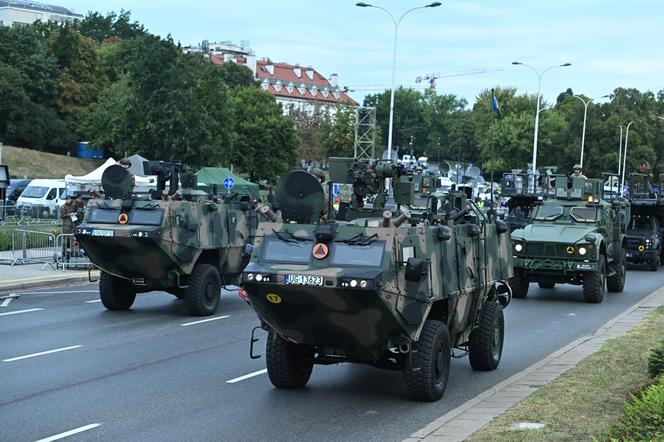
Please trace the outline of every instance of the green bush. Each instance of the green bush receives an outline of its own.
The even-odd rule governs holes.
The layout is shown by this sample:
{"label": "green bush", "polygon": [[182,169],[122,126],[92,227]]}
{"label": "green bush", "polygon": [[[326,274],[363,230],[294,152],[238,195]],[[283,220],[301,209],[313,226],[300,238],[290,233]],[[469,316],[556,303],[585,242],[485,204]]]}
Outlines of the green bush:
{"label": "green bush", "polygon": [[651,350],[648,359],[648,371],[651,377],[655,378],[659,376],[664,375],[664,341],[661,341],[657,347]]}
{"label": "green bush", "polygon": [[664,440],[664,375],[654,384],[649,387],[639,394],[632,397],[629,402],[625,405],[625,414],[612,427],[610,433],[610,438],[620,440],[632,440],[647,441]]}

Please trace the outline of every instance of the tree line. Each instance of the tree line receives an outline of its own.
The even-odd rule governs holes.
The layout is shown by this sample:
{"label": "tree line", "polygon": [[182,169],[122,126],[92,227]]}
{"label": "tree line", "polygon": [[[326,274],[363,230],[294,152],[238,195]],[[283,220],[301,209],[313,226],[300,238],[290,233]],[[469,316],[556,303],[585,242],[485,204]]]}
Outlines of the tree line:
{"label": "tree line", "polygon": [[[170,36],[163,38],[151,34],[124,11],[119,14],[88,13],[84,19],[70,24],[40,23],[19,28],[0,27],[0,140],[6,143],[56,153],[72,152],[77,141],[84,140],[116,157],[135,152],[153,159],[179,159],[195,167],[231,164],[252,178],[274,180],[302,160],[323,162],[330,156],[352,156],[355,133],[355,108],[340,104],[332,112],[321,106],[283,111],[274,96],[260,89],[248,68],[231,63],[216,66],[200,54],[185,52]],[[403,88],[396,90],[393,143],[403,153],[428,156],[431,160],[450,159],[478,164],[485,170],[503,171],[525,167],[531,161],[536,95],[498,86],[481,91],[472,104],[457,96]],[[656,172],[664,172],[664,120],[656,117],[664,115],[664,90],[655,93],[617,87],[608,100],[588,105],[584,166],[586,175],[596,176],[605,171],[617,171],[620,127],[634,121],[629,134],[627,171],[637,170],[640,163],[649,162]],[[584,107],[570,88],[559,95],[555,103],[543,103],[540,117],[538,166],[556,166],[564,173],[579,161]],[[376,153],[387,144],[389,91],[366,96],[363,105],[376,107],[377,123]],[[492,89],[503,112],[500,119],[492,111]]]}

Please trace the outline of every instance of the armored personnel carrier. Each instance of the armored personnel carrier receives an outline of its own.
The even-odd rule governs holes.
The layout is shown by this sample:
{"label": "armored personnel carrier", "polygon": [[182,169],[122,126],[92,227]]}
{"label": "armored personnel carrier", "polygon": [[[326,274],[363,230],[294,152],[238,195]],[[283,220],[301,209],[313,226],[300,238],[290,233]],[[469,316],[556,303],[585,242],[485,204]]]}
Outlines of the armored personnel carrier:
{"label": "armored personnel carrier", "polygon": [[[634,264],[647,264],[652,271],[657,271],[660,264],[664,264],[664,242],[663,238],[664,228],[664,196],[652,188],[648,175],[633,173],[629,176],[629,198],[631,205],[631,219],[627,229],[627,262]],[[660,190],[664,182],[664,175],[660,175]]]}
{"label": "armored personnel carrier", "polygon": [[[352,202],[335,214],[325,203],[324,189],[307,172],[293,171],[283,177],[276,194],[278,211],[264,205],[258,209],[267,220],[259,224],[250,262],[243,273],[241,293],[254,309],[268,335],[266,347],[267,370],[272,384],[280,388],[301,388],[309,381],[314,364],[362,363],[403,372],[409,394],[415,400],[434,401],[442,397],[447,384],[451,357],[469,354],[471,366],[477,370],[494,370],[500,362],[503,347],[504,329],[503,309],[510,301],[508,280],[512,275],[512,259],[507,226],[488,217],[462,194],[452,192],[428,205],[429,209],[416,215],[406,209],[414,200],[413,176],[406,169],[389,161],[380,161],[374,164],[349,158],[330,158],[330,178],[332,182],[353,185]],[[388,196],[385,179],[391,179],[397,213],[384,209]],[[372,207],[365,206],[363,200],[374,195]],[[252,358],[256,340],[252,332]]]}
{"label": "armored personnel carrier", "polygon": [[533,210],[531,223],[512,232],[514,264],[514,277],[511,283],[514,298],[526,298],[530,282],[537,282],[541,288],[552,288],[559,283],[582,285],[584,300],[590,303],[602,303],[607,287],[610,292],[623,292],[626,274],[626,240],[625,233],[630,212],[630,203],[620,197],[609,200],[602,197],[602,180],[577,177],[555,176],[555,196],[540,202]]}
{"label": "armored personnel carrier", "polygon": [[157,161],[144,163],[146,175],[157,175],[157,189],[148,197],[137,197],[132,194],[132,175],[122,167],[115,165],[106,169],[102,177],[102,185],[106,196],[89,200],[83,223],[77,228],[75,236],[92,262],[101,269],[100,284],[100,299],[108,310],[127,310],[132,306],[137,293],[162,290],[184,299],[191,314],[202,316],[214,314],[218,308],[222,284],[239,284],[239,275],[249,259],[244,248],[253,241],[257,219],[252,203],[246,195],[241,197],[232,192],[222,196],[211,195],[195,189],[195,176],[182,176],[183,188],[179,188],[182,165],[178,163]]}

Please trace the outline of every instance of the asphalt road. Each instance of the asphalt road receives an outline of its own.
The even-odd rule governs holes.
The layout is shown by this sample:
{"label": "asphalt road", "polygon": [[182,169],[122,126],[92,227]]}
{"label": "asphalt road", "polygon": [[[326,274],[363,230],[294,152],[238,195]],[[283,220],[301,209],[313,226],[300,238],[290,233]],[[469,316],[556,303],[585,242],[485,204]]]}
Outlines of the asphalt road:
{"label": "asphalt road", "polygon": [[250,308],[232,292],[224,292],[220,312],[213,318],[188,317],[183,302],[166,293],[139,294],[131,312],[107,312],[98,301],[95,285],[80,285],[25,294],[0,309],[0,441],[36,440],[74,431],[69,440],[268,440],[272,441],[315,440],[398,441],[500,381],[525,368],[577,338],[593,333],[599,326],[664,284],[664,271],[629,270],[625,293],[608,295],[600,306],[583,303],[580,286],[560,286],[548,290],[532,285],[527,300],[514,300],[506,311],[506,345],[500,367],[494,372],[472,372],[466,358],[453,360],[450,381],[444,398],[436,403],[419,403],[408,400],[401,374],[358,365],[316,366],[307,388],[295,391],[273,389],[264,371],[264,359],[251,360],[248,355],[250,330],[259,323]]}

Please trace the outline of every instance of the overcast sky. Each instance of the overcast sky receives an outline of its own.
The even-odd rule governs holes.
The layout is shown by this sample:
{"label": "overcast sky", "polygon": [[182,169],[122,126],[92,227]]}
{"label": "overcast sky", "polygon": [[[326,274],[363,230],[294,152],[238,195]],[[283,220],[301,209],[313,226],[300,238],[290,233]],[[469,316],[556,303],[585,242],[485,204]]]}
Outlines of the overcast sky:
{"label": "overcast sky", "polygon": [[[572,66],[549,71],[542,78],[542,94],[547,101],[552,102],[559,92],[569,87],[576,93],[595,98],[610,93],[617,87],[634,87],[642,91],[658,91],[664,89],[664,0],[492,0],[447,0],[439,7],[413,11],[404,18],[399,28],[396,84],[416,86],[416,77],[434,73],[450,75],[481,69],[490,71],[482,74],[442,78],[437,81],[437,93],[451,93],[473,102],[481,90],[498,85],[516,87],[519,92],[537,92],[537,75],[529,69],[510,65],[515,60],[530,64],[540,72],[550,66],[570,62]],[[390,87],[394,27],[388,15],[379,9],[355,7],[355,1],[281,0],[240,1],[236,0],[157,1],[139,0],[54,0],[48,2],[71,8],[83,14],[92,9],[101,12],[131,10],[133,19],[145,25],[150,32],[162,36],[170,35],[184,45],[199,43],[203,40],[216,41],[250,42],[258,57],[268,57],[273,60],[312,66],[324,75],[338,72],[340,84],[349,86]],[[381,0],[374,3],[390,10],[397,17],[410,8],[427,4],[427,0]],[[359,100],[372,90],[359,90],[351,95]]]}

